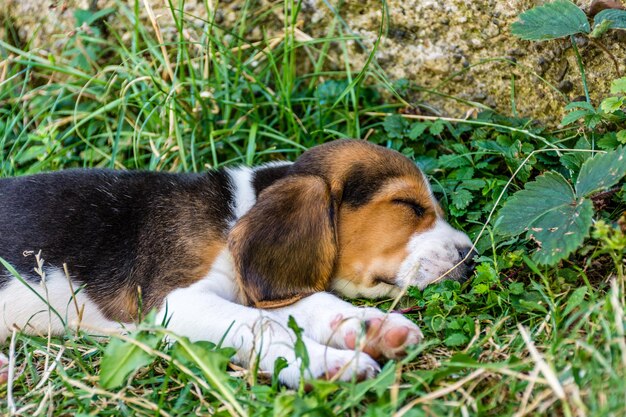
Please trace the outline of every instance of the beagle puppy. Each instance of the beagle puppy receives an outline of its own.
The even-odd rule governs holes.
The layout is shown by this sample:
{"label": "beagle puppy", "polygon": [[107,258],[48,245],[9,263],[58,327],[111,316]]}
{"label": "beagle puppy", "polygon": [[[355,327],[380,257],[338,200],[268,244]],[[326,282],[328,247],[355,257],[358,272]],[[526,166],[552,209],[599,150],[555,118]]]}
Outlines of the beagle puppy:
{"label": "beagle puppy", "polygon": [[303,330],[303,340],[311,362],[305,374],[308,378],[332,377],[342,380],[369,378],[379,371],[378,358],[398,358],[423,338],[418,326],[400,314],[388,314],[375,308],[359,308],[336,297],[394,297],[409,285],[423,288],[439,278],[461,279],[470,271],[472,243],[466,235],[448,225],[423,173],[402,154],[361,140],[339,140],[309,149],[294,163],[271,163],[254,168],[236,167],[195,174],[93,170],[70,170],[0,180],[0,256],[5,262],[0,267],[0,343],[15,329],[32,334],[63,334],[68,326],[92,329],[129,328],[148,310],[157,309],[157,319],[175,333],[197,340],[215,341],[236,349],[234,361],[246,367],[257,363],[261,370],[272,372],[276,359],[283,356],[290,364],[278,374],[283,383],[294,388],[300,381],[300,364],[293,351],[295,337],[287,325],[290,315]]}

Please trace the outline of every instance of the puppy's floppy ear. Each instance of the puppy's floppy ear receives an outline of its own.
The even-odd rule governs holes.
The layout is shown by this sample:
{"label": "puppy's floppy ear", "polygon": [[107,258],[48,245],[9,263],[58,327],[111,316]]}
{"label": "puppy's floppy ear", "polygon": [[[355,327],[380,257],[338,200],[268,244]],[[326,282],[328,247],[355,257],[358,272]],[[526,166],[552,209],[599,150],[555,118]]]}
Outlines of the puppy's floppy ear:
{"label": "puppy's floppy ear", "polygon": [[290,304],[311,293],[324,290],[332,275],[337,254],[334,213],[335,209],[329,187],[321,177],[305,175],[283,178],[264,190],[248,213],[241,217],[229,234],[229,248],[233,256],[240,289],[247,304],[263,308],[279,307]]}

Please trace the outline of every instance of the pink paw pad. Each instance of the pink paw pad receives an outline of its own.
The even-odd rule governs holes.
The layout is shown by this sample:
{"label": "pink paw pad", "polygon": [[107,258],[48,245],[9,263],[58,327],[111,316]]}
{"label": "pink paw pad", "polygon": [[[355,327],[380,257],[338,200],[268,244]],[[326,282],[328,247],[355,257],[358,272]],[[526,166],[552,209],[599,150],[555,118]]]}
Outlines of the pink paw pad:
{"label": "pink paw pad", "polygon": [[393,328],[388,331],[384,337],[385,343],[390,347],[395,348],[399,347],[405,343],[409,334],[409,329],[405,326],[400,326],[402,327]]}
{"label": "pink paw pad", "polygon": [[[396,316],[386,316],[367,319],[363,323],[366,331],[365,335],[353,328],[347,329],[343,337],[345,348],[350,349],[360,348],[363,352],[376,359],[383,357],[394,359],[404,357],[407,352],[407,348],[420,342],[422,337],[418,327],[405,319],[400,319]],[[331,324],[335,330],[339,328],[341,320]]]}
{"label": "pink paw pad", "polygon": [[1,354],[0,355],[0,385],[5,384],[6,384],[8,380],[8,376],[9,360],[5,355]]}

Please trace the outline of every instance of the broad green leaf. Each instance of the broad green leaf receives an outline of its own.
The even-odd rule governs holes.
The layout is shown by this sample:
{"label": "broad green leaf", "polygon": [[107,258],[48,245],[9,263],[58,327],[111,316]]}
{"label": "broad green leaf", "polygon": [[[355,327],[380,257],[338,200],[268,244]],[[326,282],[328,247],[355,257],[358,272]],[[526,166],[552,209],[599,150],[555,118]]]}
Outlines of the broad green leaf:
{"label": "broad green leaf", "polygon": [[608,28],[613,29],[626,29],[626,11],[617,9],[605,9],[598,13],[594,18],[594,28],[603,24],[606,20],[610,21]]}
{"label": "broad green leaf", "polygon": [[586,197],[597,191],[605,189],[614,185],[626,174],[626,147],[620,146],[614,151],[608,152],[604,154],[600,154],[588,159],[582,166],[576,184],[576,195],[579,197]]}
{"label": "broad green leaf", "polygon": [[408,122],[404,118],[399,115],[392,115],[384,118],[383,126],[385,130],[390,138],[402,138],[408,126]]}
{"label": "broad green leaf", "polygon": [[588,110],[584,109],[579,109],[581,110],[575,110],[569,113],[564,116],[561,122],[561,125],[566,126],[572,123],[573,123],[583,117],[594,113]]}
{"label": "broad green leaf", "polygon": [[580,305],[583,300],[587,292],[587,287],[580,287],[572,293],[568,299],[565,309],[562,314],[566,316],[575,308]]}
{"label": "broad green leaf", "polygon": [[617,141],[621,143],[622,144],[626,144],[626,129],[618,132],[617,131],[616,137]]}
{"label": "broad green leaf", "polygon": [[548,172],[527,184],[525,189],[514,194],[505,204],[500,212],[500,216],[496,225],[498,231],[502,234],[516,236],[527,230],[527,238],[534,240],[539,247],[533,257],[534,261],[541,264],[551,265],[565,258],[581,245],[584,239],[588,235],[593,213],[593,207],[590,201],[581,198],[577,198],[571,186],[562,175],[556,172]]}
{"label": "broad green leaf", "polygon": [[622,97],[609,97],[602,101],[600,108],[606,113],[612,113],[620,109],[624,104],[624,98]]}
{"label": "broad green leaf", "polygon": [[593,214],[593,204],[587,199],[578,199],[565,206],[561,206],[547,212],[535,222],[528,233],[528,237],[535,241],[540,246],[531,258],[536,262],[545,265],[554,265],[560,260],[565,258],[581,246],[585,238],[589,235]]}
{"label": "broad green leaf", "polygon": [[521,14],[516,22],[513,23],[511,27],[512,34],[525,40],[546,40],[564,37],[579,33],[590,33],[590,27],[585,14],[580,8],[570,1],[566,0],[558,0],[556,1],[535,7]]}
{"label": "broad green leaf", "polygon": [[[100,385],[107,389],[116,388],[123,384],[128,375],[139,368],[150,364],[154,358],[152,355],[133,343],[114,338],[110,342],[105,349],[100,368]],[[156,348],[162,337],[144,332],[138,332],[128,336],[152,349]]]}
{"label": "broad green leaf", "polygon": [[447,337],[444,341],[444,345],[451,347],[464,345],[468,343],[469,339],[467,336],[462,333],[453,333]]}
{"label": "broad green leaf", "polygon": [[513,236],[518,235],[531,228],[536,221],[548,212],[562,206],[569,206],[574,202],[575,196],[571,186],[562,175],[555,172],[549,172],[538,177],[534,181],[527,183],[525,189],[516,193],[508,199],[501,210],[497,225],[498,231],[503,234]]}
{"label": "broad green leaf", "polygon": [[612,94],[615,94],[626,93],[626,77],[621,77],[623,78],[616,79],[612,81],[610,90]]}

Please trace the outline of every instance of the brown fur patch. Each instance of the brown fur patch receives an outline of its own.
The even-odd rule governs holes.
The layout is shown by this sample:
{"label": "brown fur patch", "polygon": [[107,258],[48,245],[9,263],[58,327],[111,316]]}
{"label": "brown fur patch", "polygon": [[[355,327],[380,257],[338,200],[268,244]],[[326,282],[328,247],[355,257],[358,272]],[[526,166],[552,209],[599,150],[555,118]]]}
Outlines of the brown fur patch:
{"label": "brown fur patch", "polygon": [[334,209],[331,201],[329,188],[321,178],[314,176],[290,176],[277,182],[262,192],[253,208],[237,222],[229,237],[229,246],[234,260],[241,292],[247,304],[254,305],[284,305],[296,301],[305,293],[311,293],[324,290],[332,274],[336,257],[335,233],[331,213]]}
{"label": "brown fur patch", "polygon": [[[372,286],[377,284],[376,279],[393,278],[407,255],[407,243],[415,233],[429,229],[435,223],[437,207],[429,197],[424,183],[409,176],[389,180],[385,186],[375,194],[370,202],[358,208],[342,207],[339,216],[339,258],[336,276],[346,279],[363,286]],[[397,200],[413,201],[424,207],[424,213],[419,217],[411,207]]]}

